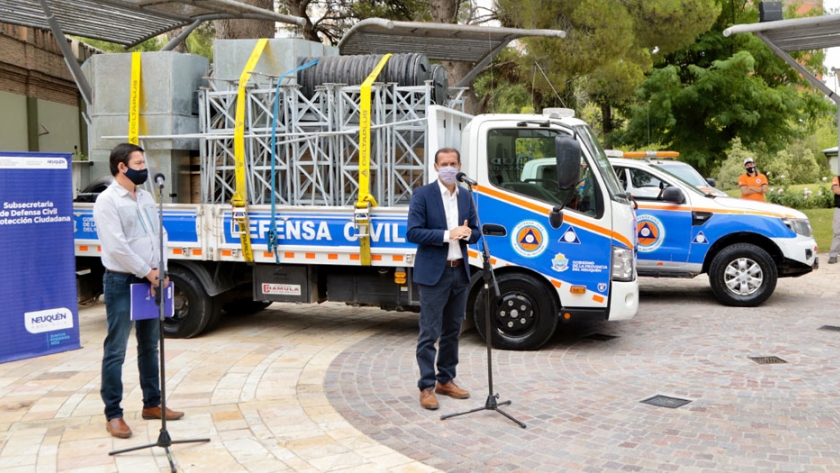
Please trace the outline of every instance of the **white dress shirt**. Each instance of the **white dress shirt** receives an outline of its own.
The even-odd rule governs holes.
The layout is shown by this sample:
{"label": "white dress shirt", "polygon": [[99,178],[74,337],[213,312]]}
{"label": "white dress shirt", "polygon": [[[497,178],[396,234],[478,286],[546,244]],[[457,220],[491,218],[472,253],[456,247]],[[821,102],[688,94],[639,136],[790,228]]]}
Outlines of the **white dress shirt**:
{"label": "white dress shirt", "polygon": [[[161,269],[159,262],[159,250],[158,215],[154,199],[151,194],[138,188],[135,192],[136,197],[115,181],[99,195],[94,206],[94,219],[99,240],[102,247],[102,263],[105,268],[112,271],[130,273],[143,279],[152,269]],[[168,237],[164,228],[164,248]]]}
{"label": "white dress shirt", "polygon": [[459,215],[457,198],[459,190],[459,186],[455,184],[455,191],[451,193],[439,179],[438,182],[444,206],[448,230],[444,231],[443,242],[449,244],[447,260],[451,261],[463,258],[459,239],[450,240],[450,230],[460,226],[458,219]]}

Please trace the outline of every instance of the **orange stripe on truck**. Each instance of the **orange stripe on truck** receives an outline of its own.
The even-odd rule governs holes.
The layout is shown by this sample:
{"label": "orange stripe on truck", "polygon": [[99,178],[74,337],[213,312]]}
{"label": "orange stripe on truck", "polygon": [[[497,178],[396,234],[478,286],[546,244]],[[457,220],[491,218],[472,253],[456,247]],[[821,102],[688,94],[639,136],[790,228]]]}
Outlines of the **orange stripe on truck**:
{"label": "orange stripe on truck", "polygon": [[[545,205],[541,205],[533,203],[513,195],[501,192],[486,186],[478,186],[479,192],[506,202],[531,210],[547,217],[551,210]],[[567,213],[564,216],[565,222],[594,232],[615,240],[624,244],[629,248],[634,247],[628,238],[609,229],[587,222]]]}

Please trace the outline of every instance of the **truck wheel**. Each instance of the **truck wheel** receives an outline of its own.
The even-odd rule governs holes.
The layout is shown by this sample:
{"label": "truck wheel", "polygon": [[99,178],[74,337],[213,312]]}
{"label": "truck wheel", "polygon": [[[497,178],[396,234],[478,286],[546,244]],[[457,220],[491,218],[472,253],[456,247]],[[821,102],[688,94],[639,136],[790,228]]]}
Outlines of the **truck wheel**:
{"label": "truck wheel", "polygon": [[255,301],[249,298],[247,299],[237,299],[223,305],[222,308],[228,315],[236,316],[245,315],[250,315],[260,311],[272,304],[272,301]]}
{"label": "truck wheel", "polygon": [[743,307],[754,307],[760,305],[772,295],[777,282],[777,269],[770,255],[764,250],[758,246],[746,243],[737,243],[723,249],[715,256],[710,266],[709,275],[711,287],[715,296],[719,302],[725,305]]}
{"label": "truck wheel", "polygon": [[[507,273],[497,277],[500,294],[497,298],[491,286],[490,310],[489,314],[491,318],[491,343],[494,348],[516,350],[536,350],[551,338],[558,322],[558,312],[553,299],[545,289],[544,283],[530,275]],[[483,287],[476,295],[473,314],[476,327],[481,337],[486,341],[485,296]]]}
{"label": "truck wheel", "polygon": [[165,336],[169,338],[191,338],[200,334],[207,326],[210,321],[219,317],[220,307],[207,293],[199,281],[191,272],[179,267],[172,267],[169,272],[169,276],[175,286],[174,303],[174,312],[173,317],[165,319],[163,328]]}

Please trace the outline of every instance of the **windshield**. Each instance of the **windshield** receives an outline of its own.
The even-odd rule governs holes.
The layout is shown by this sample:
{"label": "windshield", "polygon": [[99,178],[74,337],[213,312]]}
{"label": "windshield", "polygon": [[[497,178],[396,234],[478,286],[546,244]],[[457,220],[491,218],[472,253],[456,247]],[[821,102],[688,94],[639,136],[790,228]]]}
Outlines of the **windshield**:
{"label": "windshield", "polygon": [[684,181],[694,186],[709,187],[709,183],[692,167],[690,165],[679,163],[660,163],[651,165],[657,168],[664,170],[680,178]]}
{"label": "windshield", "polygon": [[699,189],[694,185],[684,179],[679,175],[672,172],[671,173],[672,169],[666,169],[665,167],[654,165],[650,166],[653,167],[659,171],[664,173],[668,176],[678,181],[683,183],[689,190],[697,194],[705,196],[709,196],[709,194]]}
{"label": "windshield", "polygon": [[626,194],[619,182],[614,170],[611,165],[603,149],[591,129],[588,125],[580,125],[574,127],[575,132],[580,136],[580,141],[594,159],[595,163],[603,177],[611,199],[621,202],[627,202]]}

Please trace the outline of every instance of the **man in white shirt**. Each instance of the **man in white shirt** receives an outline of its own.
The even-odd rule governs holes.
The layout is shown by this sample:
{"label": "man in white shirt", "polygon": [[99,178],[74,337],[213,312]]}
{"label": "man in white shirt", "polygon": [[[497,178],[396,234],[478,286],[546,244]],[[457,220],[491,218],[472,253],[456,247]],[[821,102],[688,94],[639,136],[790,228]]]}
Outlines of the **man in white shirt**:
{"label": "man in white shirt", "polygon": [[[104,344],[100,393],[105,405],[106,427],[113,437],[128,438],[133,433],[123,419],[123,411],[120,405],[123,396],[122,369],[132,324],[130,317],[130,286],[135,283],[150,282],[153,290],[160,284],[159,277],[164,266],[160,261],[160,230],[154,199],[151,194],[137,187],[145,182],[148,176],[143,149],[136,145],[125,143],[116,146],[111,152],[109,163],[114,182],[99,195],[94,206],[94,219],[102,251],[102,262],[106,269],[103,279],[107,324],[107,334]],[[160,335],[158,319],[136,320],[136,335],[138,346],[137,359],[144,404],[142,414],[143,419],[160,419],[162,415],[158,355],[158,344]],[[183,412],[172,411],[166,408],[167,421],[183,418]],[[168,278],[164,280],[164,287],[169,283]]]}
{"label": "man in white shirt", "polygon": [[[477,242],[479,237],[477,216],[474,204],[467,191],[460,192],[455,179],[460,169],[460,153],[452,148],[442,148],[435,155],[435,168],[439,176],[438,180],[414,190],[410,204],[407,225],[407,240],[418,245],[414,263],[413,279],[418,285],[421,309],[416,357],[420,371],[420,378],[417,385],[420,390],[420,403],[423,408],[434,410],[439,407],[435,393],[461,399],[469,398],[469,392],[457,386],[454,381],[458,359],[458,337],[465,314],[470,278],[467,245]],[[434,348],[437,341],[439,349]]]}

